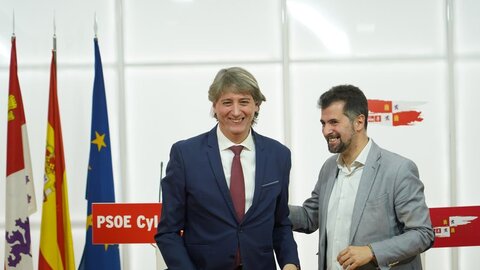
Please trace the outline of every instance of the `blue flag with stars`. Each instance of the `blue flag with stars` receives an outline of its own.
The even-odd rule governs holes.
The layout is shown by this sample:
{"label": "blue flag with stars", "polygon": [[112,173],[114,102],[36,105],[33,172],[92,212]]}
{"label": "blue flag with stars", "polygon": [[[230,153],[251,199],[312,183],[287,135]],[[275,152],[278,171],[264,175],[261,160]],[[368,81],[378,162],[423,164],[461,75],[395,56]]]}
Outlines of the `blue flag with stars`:
{"label": "blue flag with stars", "polygon": [[87,223],[86,240],[83,255],[79,266],[79,270],[92,270],[96,269],[109,270],[121,270],[120,264],[119,245],[92,245],[92,203],[97,202],[115,202],[115,196],[112,165],[110,137],[106,98],[102,66],[97,37],[94,39],[95,55],[95,74],[93,91],[92,112],[90,152],[86,192],[86,198],[88,202],[87,209]]}

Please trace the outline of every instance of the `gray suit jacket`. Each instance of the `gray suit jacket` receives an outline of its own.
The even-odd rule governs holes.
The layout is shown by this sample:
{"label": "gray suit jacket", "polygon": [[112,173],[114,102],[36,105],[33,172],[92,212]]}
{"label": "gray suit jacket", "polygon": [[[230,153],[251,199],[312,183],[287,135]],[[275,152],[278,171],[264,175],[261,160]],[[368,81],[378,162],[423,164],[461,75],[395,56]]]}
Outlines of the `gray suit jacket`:
{"label": "gray suit jacket", "polygon": [[[433,245],[434,235],[430,219],[429,210],[425,204],[424,187],[419,178],[418,170],[415,164],[410,160],[381,148],[373,142],[363,171],[354,206],[350,236],[350,245],[359,246],[371,244],[378,262],[380,269],[422,269],[421,262],[419,255]],[[318,180],[310,198],[305,201],[302,206],[290,206],[290,218],[293,224],[293,229],[298,232],[311,233],[319,229],[319,251],[318,261],[319,269],[326,269],[326,231],[328,204],[338,170],[336,160],[339,155],[334,155],[325,162],[319,174]],[[375,265],[369,263],[359,269],[375,269]]]}

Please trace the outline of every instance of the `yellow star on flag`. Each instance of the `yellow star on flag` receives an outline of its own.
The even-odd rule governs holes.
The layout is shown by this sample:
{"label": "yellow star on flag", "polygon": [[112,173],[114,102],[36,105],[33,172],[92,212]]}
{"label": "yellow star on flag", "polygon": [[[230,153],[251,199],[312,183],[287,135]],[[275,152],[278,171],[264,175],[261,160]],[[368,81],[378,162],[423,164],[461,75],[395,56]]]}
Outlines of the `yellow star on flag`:
{"label": "yellow star on flag", "polygon": [[87,231],[89,227],[93,226],[93,224],[92,215],[88,215],[87,218],[86,227]]}
{"label": "yellow star on flag", "polygon": [[100,135],[97,131],[95,131],[95,135],[96,137],[92,142],[92,143],[97,145],[97,146],[99,153],[102,147],[107,147],[104,141],[105,137],[105,134]]}
{"label": "yellow star on flag", "polygon": [[[93,226],[93,219],[92,215],[90,215],[87,217],[87,221],[86,223],[87,231],[89,227]],[[108,249],[109,244],[108,246],[108,244],[104,244],[104,248],[106,252]]]}

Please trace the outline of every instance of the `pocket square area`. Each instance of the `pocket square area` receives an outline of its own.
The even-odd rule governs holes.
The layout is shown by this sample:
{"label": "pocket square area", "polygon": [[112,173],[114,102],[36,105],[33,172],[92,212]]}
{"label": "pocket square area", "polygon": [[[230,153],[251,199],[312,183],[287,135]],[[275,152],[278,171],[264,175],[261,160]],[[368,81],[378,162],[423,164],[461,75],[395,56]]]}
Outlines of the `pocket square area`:
{"label": "pocket square area", "polygon": [[265,187],[273,185],[279,183],[279,181],[277,180],[275,181],[270,182],[263,184],[262,183],[262,187]]}

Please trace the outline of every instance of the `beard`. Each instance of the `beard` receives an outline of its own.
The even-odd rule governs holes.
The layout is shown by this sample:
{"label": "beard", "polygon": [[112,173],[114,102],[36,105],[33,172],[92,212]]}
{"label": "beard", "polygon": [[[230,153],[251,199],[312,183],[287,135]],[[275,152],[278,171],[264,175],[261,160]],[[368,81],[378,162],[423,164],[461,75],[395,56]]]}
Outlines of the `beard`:
{"label": "beard", "polygon": [[[355,134],[355,132],[352,127],[350,138],[348,140],[344,141],[343,141],[341,136],[340,135],[336,133],[328,136],[326,138],[329,152],[336,154],[337,153],[342,153],[346,151],[350,146],[353,138],[354,138]],[[330,144],[329,141],[330,138],[337,138],[339,143],[335,144]]]}
{"label": "beard", "polygon": [[340,138],[340,142],[336,145],[334,145],[328,144],[328,150],[332,153],[342,153],[347,149],[350,144],[349,142],[347,143],[343,142]]}

